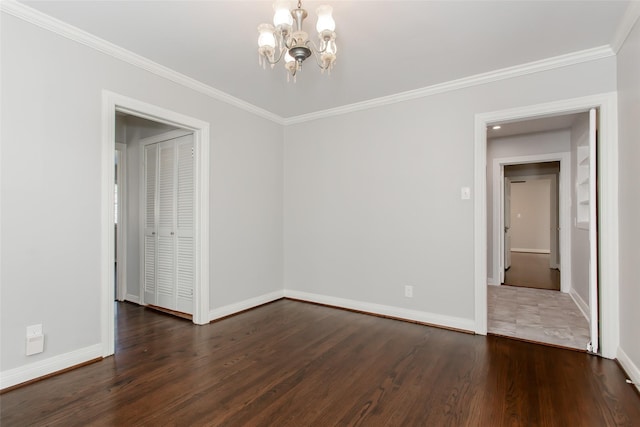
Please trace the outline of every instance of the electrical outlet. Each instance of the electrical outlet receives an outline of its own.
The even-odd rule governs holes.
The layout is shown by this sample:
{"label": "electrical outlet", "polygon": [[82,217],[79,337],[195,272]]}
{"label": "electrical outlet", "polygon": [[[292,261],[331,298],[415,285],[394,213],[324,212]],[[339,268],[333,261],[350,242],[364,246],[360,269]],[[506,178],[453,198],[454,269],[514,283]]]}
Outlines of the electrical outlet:
{"label": "electrical outlet", "polygon": [[43,334],[42,329],[42,324],[37,324],[35,325],[27,326],[26,329],[26,337],[30,337]]}
{"label": "electrical outlet", "polygon": [[44,336],[43,331],[42,324],[37,324],[35,325],[27,326],[26,331],[26,354],[27,356],[44,352]]}
{"label": "electrical outlet", "polygon": [[404,293],[405,297],[410,298],[414,297],[413,296],[413,286],[407,285],[404,288]]}

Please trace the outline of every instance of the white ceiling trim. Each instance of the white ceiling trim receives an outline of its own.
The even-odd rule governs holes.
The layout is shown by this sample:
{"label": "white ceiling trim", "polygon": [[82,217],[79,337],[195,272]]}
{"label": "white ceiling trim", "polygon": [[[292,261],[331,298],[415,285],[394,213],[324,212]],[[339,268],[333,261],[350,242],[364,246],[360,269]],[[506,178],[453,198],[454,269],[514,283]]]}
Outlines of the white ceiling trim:
{"label": "white ceiling trim", "polygon": [[613,40],[611,43],[611,48],[616,54],[620,49],[633,28],[633,27],[640,17],[640,1],[632,1],[627,8],[621,22],[620,22]]}
{"label": "white ceiling trim", "polygon": [[203,94],[279,124],[283,125],[283,118],[266,110],[256,106],[173,70],[80,29],[13,0],[0,1],[0,10],[30,23],[106,54]]}
{"label": "white ceiling trim", "polygon": [[284,125],[290,125],[373,108],[429,96],[472,86],[479,85],[558,68],[609,57],[616,55],[609,45],[575,52],[532,62],[475,75],[434,85],[379,98],[325,110],[284,119]]}
{"label": "white ceiling trim", "polygon": [[[28,22],[94,49],[213,98],[279,124],[286,126],[416,99],[472,86],[479,85],[609,57],[615,55],[615,50],[609,45],[602,46],[479,74],[426,87],[321,111],[285,118],[235,97],[148,59],[25,5],[12,0],[2,0],[0,4],[0,10]],[[636,7],[640,2],[632,2],[629,7],[623,22],[619,27],[615,40],[621,45],[633,26],[638,17],[637,13],[640,9]]]}

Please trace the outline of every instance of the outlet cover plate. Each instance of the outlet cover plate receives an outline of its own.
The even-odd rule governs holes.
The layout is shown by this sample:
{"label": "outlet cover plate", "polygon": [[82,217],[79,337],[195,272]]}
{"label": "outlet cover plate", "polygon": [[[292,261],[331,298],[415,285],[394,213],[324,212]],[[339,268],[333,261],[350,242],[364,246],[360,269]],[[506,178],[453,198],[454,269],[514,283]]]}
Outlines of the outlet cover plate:
{"label": "outlet cover plate", "polygon": [[42,335],[42,324],[38,324],[34,325],[31,325],[26,327],[26,333],[27,337],[38,335]]}

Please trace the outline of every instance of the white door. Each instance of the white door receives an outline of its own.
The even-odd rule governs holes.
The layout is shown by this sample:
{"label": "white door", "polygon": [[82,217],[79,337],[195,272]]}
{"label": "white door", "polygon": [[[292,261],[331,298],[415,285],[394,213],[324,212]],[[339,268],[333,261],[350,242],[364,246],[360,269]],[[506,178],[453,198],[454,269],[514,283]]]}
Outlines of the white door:
{"label": "white door", "polygon": [[194,258],[194,175],[193,134],[183,136],[145,146],[144,155],[145,166],[144,265],[144,303],[191,314],[193,313]]}
{"label": "white door", "polygon": [[176,311],[193,314],[193,303],[195,276],[195,238],[194,234],[195,222],[195,192],[194,169],[194,151],[193,134],[179,138],[176,142],[176,162],[177,166],[176,201],[177,208],[175,218],[176,242]]}
{"label": "white door", "polygon": [[125,281],[126,277],[126,225],[125,206],[126,194],[125,190],[126,186],[126,145],[121,143],[115,143],[115,169],[114,208],[115,216],[114,220],[115,228],[115,281],[115,298],[120,301],[124,301],[126,292],[126,285]]}
{"label": "white door", "polygon": [[157,258],[156,254],[157,238],[157,220],[156,216],[157,206],[157,169],[158,147],[156,144],[145,147],[144,154],[144,210],[143,220],[144,224],[143,231],[144,235],[143,246],[143,273],[142,277],[143,281],[144,299],[145,304],[157,305],[156,280],[156,272]]}
{"label": "white door", "polygon": [[592,108],[589,113],[589,200],[589,243],[590,247],[589,266],[589,297],[590,319],[590,331],[591,339],[589,350],[595,353],[599,351],[599,309],[598,305],[599,301],[598,282],[598,254],[597,250],[598,246],[597,227],[597,197],[596,193],[597,189],[597,113],[595,108]]}
{"label": "white door", "polygon": [[549,180],[550,190],[549,192],[550,196],[550,246],[549,269],[559,269],[560,264],[559,259],[559,219],[558,196],[558,192],[559,188],[557,175],[551,175]]}
{"label": "white door", "polygon": [[511,179],[505,176],[504,183],[504,254],[504,270],[510,269],[511,264],[511,193]]}

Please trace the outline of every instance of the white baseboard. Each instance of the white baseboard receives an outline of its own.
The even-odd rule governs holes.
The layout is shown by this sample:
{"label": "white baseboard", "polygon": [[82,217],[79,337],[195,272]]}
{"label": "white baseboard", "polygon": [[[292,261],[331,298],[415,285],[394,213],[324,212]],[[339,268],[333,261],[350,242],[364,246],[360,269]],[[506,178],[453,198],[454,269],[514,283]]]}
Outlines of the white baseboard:
{"label": "white baseboard", "polygon": [[212,321],[227,316],[267,303],[277,300],[284,297],[284,291],[280,290],[273,292],[225,306],[210,310],[209,315],[209,320]]}
{"label": "white baseboard", "polygon": [[128,301],[133,303],[140,304],[140,297],[135,295],[130,294],[126,294],[125,301]]}
{"label": "white baseboard", "polygon": [[101,344],[98,344],[31,363],[12,369],[0,372],[0,390],[42,377],[95,359],[102,357],[103,348]]}
{"label": "white baseboard", "polygon": [[621,347],[618,347],[617,352],[617,359],[620,364],[623,368],[626,373],[630,377],[629,379],[635,383],[635,387],[640,391],[640,373],[640,367],[634,364],[627,354],[625,353]]}
{"label": "white baseboard", "polygon": [[501,286],[501,283],[499,283],[493,278],[487,278],[487,284],[491,286]]}
{"label": "white baseboard", "polygon": [[575,290],[576,289],[571,288],[569,292],[569,294],[576,304],[588,322],[590,322],[590,318],[589,316],[590,310],[588,305],[582,298]]}
{"label": "white baseboard", "polygon": [[511,252],[518,252],[531,253],[550,254],[550,250],[548,249],[540,249],[522,248],[511,248]]}
{"label": "white baseboard", "polygon": [[285,289],[284,296],[290,298],[332,306],[402,319],[451,328],[472,332],[476,329],[474,320],[455,317],[432,313],[378,304],[340,298]]}

